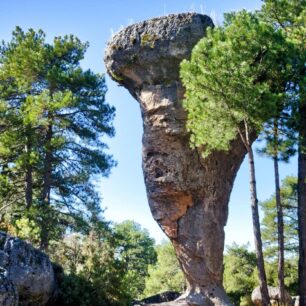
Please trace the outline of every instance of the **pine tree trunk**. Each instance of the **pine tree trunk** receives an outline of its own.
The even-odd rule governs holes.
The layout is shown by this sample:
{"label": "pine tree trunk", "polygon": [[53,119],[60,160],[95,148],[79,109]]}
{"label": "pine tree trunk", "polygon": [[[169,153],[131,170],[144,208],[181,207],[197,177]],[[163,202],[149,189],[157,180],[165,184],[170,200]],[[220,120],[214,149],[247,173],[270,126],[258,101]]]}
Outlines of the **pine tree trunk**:
{"label": "pine tree trunk", "polygon": [[27,145],[26,143],[25,149],[28,155],[27,157],[27,161],[25,179],[25,190],[26,208],[28,209],[31,207],[33,199],[33,177],[32,173],[33,169],[31,164],[30,157],[32,146],[30,138],[29,139],[29,135],[27,139]]}
{"label": "pine tree trunk", "polygon": [[47,130],[46,139],[46,152],[44,162],[43,184],[42,195],[41,193],[42,216],[41,235],[40,248],[43,250],[47,250],[48,246],[49,236],[49,227],[48,225],[49,221],[48,214],[50,203],[51,182],[52,168],[52,152],[51,143],[53,135],[52,124],[50,123]]}
{"label": "pine tree trunk", "polygon": [[50,124],[48,128],[47,134],[46,137],[46,151],[44,163],[44,173],[43,177],[44,177],[43,183],[42,198],[43,203],[48,206],[50,203],[50,196],[51,184],[52,164],[52,155],[51,142],[53,134],[52,129],[52,124]]}
{"label": "pine tree trunk", "polygon": [[259,281],[261,294],[262,298],[262,305],[265,306],[270,305],[270,301],[269,296],[267,284],[264,264],[264,260],[263,256],[261,235],[260,226],[257,195],[255,173],[255,168],[253,151],[251,145],[248,145],[247,149],[248,151],[249,168],[250,174],[250,182],[251,202],[252,214],[253,228],[255,244],[255,249],[257,260],[257,265],[259,277]]}
{"label": "pine tree trunk", "polygon": [[300,142],[299,146],[298,169],[298,213],[299,235],[299,284],[300,306],[306,306],[306,151],[306,103],[300,108],[300,116],[301,120],[300,125]]}
{"label": "pine tree trunk", "polygon": [[280,304],[285,306],[285,295],[284,274],[284,228],[283,211],[280,192],[280,183],[279,172],[278,153],[279,150],[278,145],[279,139],[278,121],[276,118],[274,121],[274,153],[273,160],[274,164],[275,184],[276,206],[277,210],[278,246],[278,276],[279,296]]}
{"label": "pine tree trunk", "polygon": [[26,170],[25,185],[25,192],[26,204],[26,208],[29,209],[31,207],[33,199],[33,181],[32,170],[33,170],[31,165],[28,165]]}
{"label": "pine tree trunk", "polygon": [[279,295],[280,303],[285,306],[285,296],[284,273],[284,231],[283,210],[281,200],[280,192],[279,169],[277,155],[276,157],[275,155],[274,160],[275,183],[276,197],[277,217],[278,233],[278,275]]}

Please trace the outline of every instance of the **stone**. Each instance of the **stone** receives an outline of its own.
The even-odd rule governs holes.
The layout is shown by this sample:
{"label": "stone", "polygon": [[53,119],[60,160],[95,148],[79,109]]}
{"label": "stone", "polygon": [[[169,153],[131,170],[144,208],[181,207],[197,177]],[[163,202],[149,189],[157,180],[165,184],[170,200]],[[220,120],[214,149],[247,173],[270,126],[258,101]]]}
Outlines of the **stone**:
{"label": "stone", "polygon": [[[279,288],[272,287],[268,286],[268,289],[270,300],[272,306],[275,305],[275,306],[280,305],[279,294]],[[262,299],[260,289],[260,287],[257,287],[253,290],[251,298],[254,305],[257,306],[262,306]],[[293,301],[290,295],[286,290],[285,293],[285,299],[286,305],[294,305]]]}
{"label": "stone", "polygon": [[51,262],[46,254],[36,249],[32,246],[19,238],[13,237],[4,232],[0,232],[0,266],[5,272],[6,277],[17,289],[19,297],[19,306],[36,306],[45,305],[53,294],[55,287],[55,281],[53,268]]}
{"label": "stone", "polygon": [[156,303],[160,304],[164,302],[169,302],[173,301],[179,297],[181,295],[177,292],[172,291],[168,291],[166,292],[160,293],[153,296],[148,297],[140,301],[137,301],[132,304],[135,306],[150,305]]}
{"label": "stone", "polygon": [[300,306],[300,297],[298,296],[294,296],[292,297],[293,303],[292,305],[296,306]]}
{"label": "stone", "polygon": [[0,273],[0,305],[3,306],[18,306],[18,292],[16,287],[6,276],[4,271]]}
{"label": "stone", "polygon": [[215,152],[205,159],[202,156],[203,149],[190,149],[189,136],[185,128],[187,116],[182,106],[182,100],[184,96],[184,89],[179,77],[179,67],[182,60],[190,57],[193,46],[205,35],[207,27],[213,27],[213,23],[208,16],[192,13],[186,13],[151,19],[128,27],[120,31],[108,44],[105,54],[105,63],[109,74],[114,80],[128,89],[131,94],[139,103],[143,120],[143,138],[142,165],[149,204],[153,216],[172,243],[188,284],[186,291],[174,305],[231,305],[222,285],[223,273],[224,228],[227,221],[229,199],[235,177],[246,153],[245,148],[239,137],[232,142],[228,152]]}
{"label": "stone", "polygon": [[191,304],[187,304],[187,302],[183,300],[179,301],[176,301],[168,302],[153,304],[146,304],[146,306],[188,306]]}

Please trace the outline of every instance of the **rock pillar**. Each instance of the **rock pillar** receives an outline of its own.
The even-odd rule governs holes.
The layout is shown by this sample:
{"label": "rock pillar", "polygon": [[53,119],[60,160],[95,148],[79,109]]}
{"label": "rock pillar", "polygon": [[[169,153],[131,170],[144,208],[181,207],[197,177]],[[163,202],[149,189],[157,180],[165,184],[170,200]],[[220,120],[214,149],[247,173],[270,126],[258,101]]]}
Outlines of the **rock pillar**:
{"label": "rock pillar", "polygon": [[143,170],[148,199],[153,217],[171,240],[188,283],[188,289],[180,299],[179,305],[226,305],[230,304],[222,286],[224,238],[224,227],[227,220],[229,199],[235,177],[245,154],[245,149],[239,139],[233,141],[229,152],[216,152],[203,160],[200,150],[190,149],[189,136],[185,128],[187,118],[181,102],[185,93],[179,78],[179,66],[182,59],[189,58],[193,47],[204,35],[208,26],[213,26],[211,19],[204,15],[189,13],[156,18],[127,27],[117,34],[107,46],[105,58],[106,67],[111,77],[129,90],[132,95],[139,101],[143,120]]}

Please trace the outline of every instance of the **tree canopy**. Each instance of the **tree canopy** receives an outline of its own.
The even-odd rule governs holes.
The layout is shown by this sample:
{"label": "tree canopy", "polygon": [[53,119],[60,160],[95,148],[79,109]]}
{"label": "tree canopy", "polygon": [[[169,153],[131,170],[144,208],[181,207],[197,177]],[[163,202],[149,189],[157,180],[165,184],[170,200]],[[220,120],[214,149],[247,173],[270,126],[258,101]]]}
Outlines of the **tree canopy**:
{"label": "tree canopy", "polygon": [[64,229],[70,226],[77,226],[97,217],[101,211],[99,195],[95,190],[92,179],[97,175],[107,176],[114,163],[110,155],[105,152],[106,146],[101,137],[114,135],[112,121],[115,109],[105,102],[106,85],[104,77],[89,70],[84,71],[80,65],[88,45],[72,35],[61,37],[55,37],[52,44],[46,42],[45,33],[40,30],[36,32],[31,29],[26,32],[17,27],[13,33],[11,41],[7,43],[3,42],[0,48],[0,193],[1,213],[13,223],[22,214],[34,222],[40,229],[40,246],[45,249],[54,234],[58,225]]}
{"label": "tree canopy", "polygon": [[214,29],[209,29],[206,36],[194,47],[190,61],[184,60],[181,65],[181,77],[186,90],[184,105],[188,112],[187,128],[191,134],[191,144],[196,147],[205,145],[204,155],[208,155],[212,150],[227,150],[232,140],[236,138],[238,133],[243,133],[244,121],[252,132],[254,130],[258,133],[262,130],[264,123],[278,112],[278,105],[284,98],[283,88],[278,90],[273,88],[273,80],[283,76],[289,46],[279,31],[275,31],[272,25],[264,22],[255,14],[243,11],[235,14],[226,15],[225,26]]}

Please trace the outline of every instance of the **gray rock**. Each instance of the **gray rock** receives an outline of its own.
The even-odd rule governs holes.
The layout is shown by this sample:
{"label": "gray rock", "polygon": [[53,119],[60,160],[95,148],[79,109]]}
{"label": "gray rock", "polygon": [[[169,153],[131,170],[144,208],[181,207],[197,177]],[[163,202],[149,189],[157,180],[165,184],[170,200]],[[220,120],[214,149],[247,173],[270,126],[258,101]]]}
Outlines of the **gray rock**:
{"label": "gray rock", "polygon": [[208,26],[213,26],[213,22],[208,16],[197,14],[178,14],[165,17],[151,19],[128,27],[116,35],[108,45],[105,55],[105,63],[111,77],[116,81],[131,89],[134,95],[135,88],[144,86],[144,84],[149,85],[170,84],[179,79],[179,65],[182,60],[189,57],[192,49],[199,39],[203,37]]}
{"label": "gray rock", "polygon": [[148,199],[152,215],[172,242],[188,283],[188,290],[175,305],[231,305],[222,286],[223,270],[224,229],[227,221],[229,199],[235,177],[246,153],[245,148],[239,137],[233,141],[229,152],[215,152],[203,160],[200,149],[192,150],[189,144],[189,136],[186,130],[186,115],[181,102],[185,93],[179,78],[179,66],[182,59],[189,58],[193,47],[204,35],[208,26],[213,26],[211,19],[204,15],[189,13],[168,16],[149,20],[127,27],[118,33],[108,45],[105,55],[105,63],[111,77],[121,85],[125,86],[139,102],[143,120],[143,170]]}
{"label": "gray rock", "polygon": [[294,306],[299,306],[300,304],[300,297],[298,296],[294,296],[292,297],[293,303]]}
{"label": "gray rock", "polygon": [[[270,287],[269,285],[268,289],[271,305],[280,305],[279,293],[279,289],[274,287]],[[251,298],[254,305],[257,306],[262,306],[262,299],[260,289],[260,287],[257,287],[253,290]],[[286,290],[285,293],[285,297],[286,305],[294,305],[293,301],[290,295]]]}
{"label": "gray rock", "polygon": [[169,302],[173,301],[179,297],[181,295],[177,292],[171,291],[165,291],[167,292],[160,293],[153,296],[148,297],[140,301],[136,301],[132,303],[132,305],[137,306],[149,305],[154,304],[160,304],[165,302]]}
{"label": "gray rock", "polygon": [[0,267],[6,271],[6,278],[17,288],[19,296],[19,306],[36,306],[45,305],[53,294],[55,287],[55,280],[52,265],[47,255],[46,255],[20,239],[10,236],[3,232],[0,232]]}
{"label": "gray rock", "polygon": [[18,292],[16,287],[10,280],[9,281],[5,275],[5,273],[0,273],[0,305],[3,306],[18,306]]}

